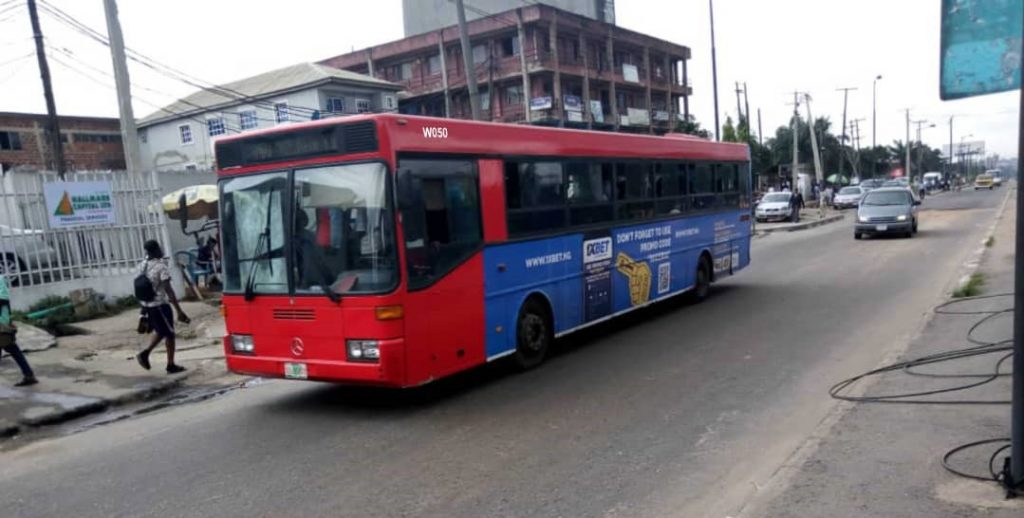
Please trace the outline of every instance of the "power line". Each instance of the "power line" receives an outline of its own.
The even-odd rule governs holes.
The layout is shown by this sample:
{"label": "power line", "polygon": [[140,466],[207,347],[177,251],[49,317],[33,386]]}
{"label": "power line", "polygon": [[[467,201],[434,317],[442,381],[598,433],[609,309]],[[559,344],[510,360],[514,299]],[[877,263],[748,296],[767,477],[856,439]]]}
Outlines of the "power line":
{"label": "power line", "polygon": [[35,55],[35,52],[31,52],[9,60],[8,61],[0,62],[0,67],[8,65]]}
{"label": "power line", "polygon": [[[273,102],[253,97],[235,90],[200,79],[150,58],[130,48],[125,48],[128,58],[161,74],[204,91],[208,91],[222,96],[229,100],[239,100],[273,109]],[[53,6],[44,0],[40,0],[40,5],[46,13],[85,36],[109,47],[109,41],[104,35],[84,24],[65,12]],[[288,110],[297,114],[311,116],[321,109],[289,104]],[[207,111],[211,108],[202,108]]]}

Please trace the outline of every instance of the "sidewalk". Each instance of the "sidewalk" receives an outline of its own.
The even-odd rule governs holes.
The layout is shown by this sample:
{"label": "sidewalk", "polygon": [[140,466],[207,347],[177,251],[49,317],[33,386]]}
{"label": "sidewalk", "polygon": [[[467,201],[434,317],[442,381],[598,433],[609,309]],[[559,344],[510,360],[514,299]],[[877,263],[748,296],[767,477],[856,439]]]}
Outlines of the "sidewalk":
{"label": "sidewalk", "polygon": [[164,373],[165,351],[161,344],[152,355],[153,370],[147,372],[136,363],[135,354],[150,337],[137,334],[138,310],[129,310],[114,316],[74,324],[83,334],[54,338],[44,331],[19,323],[19,339],[41,383],[32,387],[17,389],[12,386],[21,376],[13,360],[6,356],[0,363],[0,437],[9,437],[31,428],[58,423],[126,403],[148,399],[182,385],[224,385],[239,382],[241,378],[228,374],[224,366],[221,339],[225,331],[218,308],[201,302],[182,302],[183,309],[193,319],[190,325],[177,324],[178,335],[176,361],[189,369],[184,373],[172,376]]}
{"label": "sidewalk", "polygon": [[[1024,517],[1024,497],[1008,501],[997,482],[973,480],[954,475],[943,468],[943,456],[957,446],[980,440],[1009,437],[1009,406],[1003,402],[1010,398],[1011,377],[1004,375],[974,388],[911,398],[918,401],[959,401],[959,404],[842,403],[833,416],[824,421],[819,432],[784,465],[741,516],[786,517],[850,516],[888,518],[895,517],[984,516],[997,518]],[[900,369],[860,381],[845,394],[869,396],[915,393],[978,383],[996,371],[996,364],[1007,354],[1006,350],[978,356],[914,367],[915,376]],[[985,250],[977,270],[986,277],[982,295],[1009,292],[1013,285],[1015,212],[1012,199],[996,226],[990,248],[981,244],[986,236],[979,234],[979,247]],[[985,314],[962,315],[936,314],[899,360],[907,360],[973,345],[966,340],[969,331]],[[989,459],[1005,442],[997,442],[959,451],[948,461],[957,470],[990,478]],[[1012,337],[1012,312],[993,316],[975,330],[972,337],[983,342],[999,342]],[[1011,296],[963,301],[948,309],[956,311],[996,311],[1013,306]],[[974,377],[925,377],[929,374],[970,374]],[[994,460],[994,470],[1001,470],[1005,451]],[[830,380],[821,386],[825,398],[828,385],[841,380]],[[1002,364],[1002,374],[1010,371],[1009,361]]]}
{"label": "sidewalk", "polygon": [[785,232],[802,230],[840,221],[845,218],[845,213],[833,210],[827,210],[822,219],[818,209],[803,209],[801,212],[801,218],[799,222],[775,222],[767,223],[755,222],[755,234],[766,234],[776,232]]}

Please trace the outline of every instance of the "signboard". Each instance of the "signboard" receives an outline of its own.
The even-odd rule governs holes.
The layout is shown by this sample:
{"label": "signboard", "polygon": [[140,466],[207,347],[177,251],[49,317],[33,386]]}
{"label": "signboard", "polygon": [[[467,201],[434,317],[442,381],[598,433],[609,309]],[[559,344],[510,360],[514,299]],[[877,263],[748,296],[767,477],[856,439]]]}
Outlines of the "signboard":
{"label": "signboard", "polygon": [[670,117],[669,116],[669,111],[659,110],[654,112],[654,117],[653,117],[655,121],[669,121]]}
{"label": "signboard", "polygon": [[565,95],[563,101],[565,110],[570,111],[578,112],[582,112],[582,100],[579,96],[569,95]]}
{"label": "signboard", "polygon": [[530,103],[530,107],[531,111],[543,110],[552,109],[552,97],[548,96],[543,97],[536,97],[531,99]]}
{"label": "signboard", "polygon": [[604,123],[604,118],[603,107],[600,100],[590,100],[590,109],[594,122],[600,123]]}
{"label": "signboard", "polygon": [[947,100],[1007,91],[1021,88],[1021,59],[1024,0],[942,0],[940,98]]}
{"label": "signboard", "polygon": [[105,181],[93,181],[91,182],[53,182],[44,184],[44,196],[50,229],[117,223],[113,201],[111,182]]}
{"label": "signboard", "polygon": [[649,111],[645,109],[627,108],[627,111],[629,122],[634,125],[646,125],[650,124],[650,115]]}
{"label": "signboard", "polygon": [[582,112],[576,111],[569,111],[565,114],[567,115],[567,120],[571,122],[584,122],[584,120]]}
{"label": "signboard", "polygon": [[[965,141],[960,143],[954,143],[952,156],[969,155],[985,155],[985,141]],[[947,157],[951,156],[949,144],[947,144],[942,146],[943,150],[943,155]]]}
{"label": "signboard", "polygon": [[623,64],[623,78],[625,82],[639,83],[639,77],[638,70],[637,66],[628,64]]}

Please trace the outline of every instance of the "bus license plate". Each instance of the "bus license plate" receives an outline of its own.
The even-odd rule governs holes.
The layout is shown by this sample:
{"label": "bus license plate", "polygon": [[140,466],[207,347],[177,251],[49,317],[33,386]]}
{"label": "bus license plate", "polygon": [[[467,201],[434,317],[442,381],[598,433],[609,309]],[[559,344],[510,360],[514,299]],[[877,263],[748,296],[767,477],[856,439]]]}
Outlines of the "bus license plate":
{"label": "bus license plate", "polygon": [[307,379],[308,377],[307,365],[304,363],[284,363],[284,374],[286,378],[295,379]]}
{"label": "bus license plate", "polygon": [[887,225],[877,225],[876,228],[877,231],[887,231],[888,227]]}

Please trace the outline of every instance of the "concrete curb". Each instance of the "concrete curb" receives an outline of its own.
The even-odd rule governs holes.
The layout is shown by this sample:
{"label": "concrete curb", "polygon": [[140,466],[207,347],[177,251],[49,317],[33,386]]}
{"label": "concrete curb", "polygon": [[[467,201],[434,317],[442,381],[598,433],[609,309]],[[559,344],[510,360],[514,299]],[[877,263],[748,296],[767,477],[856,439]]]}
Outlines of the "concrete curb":
{"label": "concrete curb", "polygon": [[996,217],[992,223],[986,230],[983,238],[978,248],[970,255],[968,259],[961,268],[959,279],[954,287],[950,289],[950,297],[953,291],[967,283],[972,275],[980,270],[983,260],[987,256],[989,248],[985,243],[989,238],[993,237],[999,224],[1002,220],[1005,214],[1006,209],[1010,201],[1013,197],[1012,195],[1019,186],[1008,189],[1003,201],[997,211]]}
{"label": "concrete curb", "polygon": [[762,229],[757,229],[754,231],[758,234],[767,234],[781,232],[790,232],[808,229],[824,225],[845,219],[845,214],[835,214],[822,219],[800,223],[789,226],[776,228]]}
{"label": "concrete curb", "polygon": [[58,409],[39,416],[22,418],[16,423],[5,420],[0,422],[0,441],[10,438],[30,429],[59,424],[89,415],[106,411],[116,407],[147,400],[166,393],[182,385],[191,374],[190,372],[185,375],[148,384],[115,397],[107,398],[100,398],[67,408]]}

